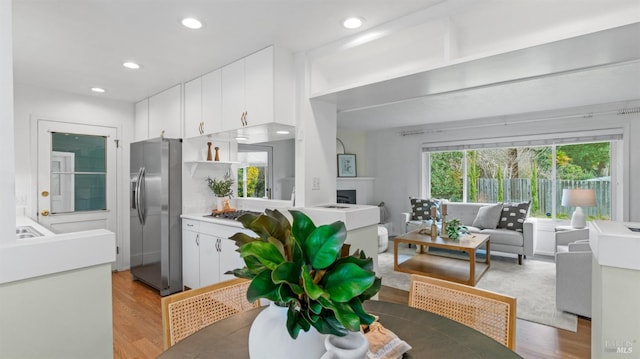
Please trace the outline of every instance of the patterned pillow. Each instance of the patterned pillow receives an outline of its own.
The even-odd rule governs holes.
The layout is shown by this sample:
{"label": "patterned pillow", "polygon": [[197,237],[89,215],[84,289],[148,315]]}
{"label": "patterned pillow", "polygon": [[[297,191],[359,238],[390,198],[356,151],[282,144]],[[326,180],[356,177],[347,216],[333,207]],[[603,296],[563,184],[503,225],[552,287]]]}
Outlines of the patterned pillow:
{"label": "patterned pillow", "polygon": [[528,215],[528,211],[530,203],[531,202],[513,203],[504,203],[499,222],[497,228],[502,228],[512,230],[519,232],[523,232],[523,224],[526,219]]}
{"label": "patterned pillow", "polygon": [[436,205],[436,220],[439,221],[440,219],[440,201],[433,199],[422,199],[410,197],[411,204],[412,208],[411,216],[411,220],[431,220],[431,207]]}

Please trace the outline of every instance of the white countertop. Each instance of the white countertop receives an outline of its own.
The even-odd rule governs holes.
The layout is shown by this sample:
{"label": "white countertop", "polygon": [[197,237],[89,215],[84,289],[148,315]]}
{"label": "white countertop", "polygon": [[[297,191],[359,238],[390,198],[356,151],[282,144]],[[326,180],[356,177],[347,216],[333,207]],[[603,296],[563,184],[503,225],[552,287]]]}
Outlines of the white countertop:
{"label": "white countertop", "polygon": [[[378,224],[380,211],[378,206],[345,204],[328,204],[304,208],[277,208],[292,222],[288,209],[298,210],[309,216],[316,225],[330,224],[336,221],[343,221],[348,231],[350,230]],[[212,217],[204,217],[209,213],[188,213],[181,215],[181,218],[195,220],[212,223],[236,227],[243,228],[242,224],[237,221]],[[265,209],[251,209],[255,211],[261,211]]]}
{"label": "white countertop", "polygon": [[243,225],[239,222],[234,220],[212,217],[205,213],[191,213],[189,214],[181,214],[181,218],[201,221],[211,223],[229,226],[243,228]]}
{"label": "white countertop", "polygon": [[633,232],[628,228],[640,228],[640,223],[609,221],[603,221],[599,220],[590,222],[590,246],[594,256],[600,265],[629,269],[640,270],[640,232]]}
{"label": "white countertop", "polygon": [[351,230],[379,224],[380,212],[379,206],[346,204],[341,204],[329,203],[331,204],[320,205],[311,207],[301,208],[299,210],[305,213],[313,220],[316,225],[327,224],[337,221],[344,221],[347,230]]}
{"label": "white countertop", "polygon": [[116,251],[115,234],[103,229],[61,234],[54,234],[28,217],[20,217],[16,218],[16,224],[20,226],[29,225],[46,236],[18,240],[0,245],[0,283],[5,283],[77,269],[116,261]]}

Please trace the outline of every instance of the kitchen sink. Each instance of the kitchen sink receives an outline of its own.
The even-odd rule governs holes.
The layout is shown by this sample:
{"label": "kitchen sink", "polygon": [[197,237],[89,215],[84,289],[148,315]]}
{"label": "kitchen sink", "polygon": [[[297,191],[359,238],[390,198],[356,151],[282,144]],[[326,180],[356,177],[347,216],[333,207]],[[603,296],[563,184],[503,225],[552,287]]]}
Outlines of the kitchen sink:
{"label": "kitchen sink", "polygon": [[17,239],[22,239],[40,237],[44,235],[38,231],[34,228],[30,226],[18,226],[16,229],[16,233]]}

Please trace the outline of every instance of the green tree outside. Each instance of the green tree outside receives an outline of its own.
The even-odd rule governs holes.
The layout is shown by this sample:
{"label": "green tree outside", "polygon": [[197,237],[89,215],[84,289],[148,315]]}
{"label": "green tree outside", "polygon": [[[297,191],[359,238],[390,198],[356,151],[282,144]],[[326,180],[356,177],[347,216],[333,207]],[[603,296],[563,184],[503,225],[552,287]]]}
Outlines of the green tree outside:
{"label": "green tree outside", "polygon": [[246,197],[265,197],[265,180],[264,169],[259,167],[251,166],[244,168],[240,168],[238,171],[238,188],[237,190],[238,196],[243,197],[245,196],[243,189],[243,172],[246,168],[247,173],[246,177]]}
{"label": "green tree outside", "polygon": [[459,151],[455,152],[434,152],[430,154],[431,172],[431,198],[441,198],[456,202],[461,202],[463,198],[462,183],[463,185],[462,170],[462,166],[463,152]]}
{"label": "green tree outside", "polygon": [[535,162],[533,162],[532,165],[531,189],[531,212],[533,213],[537,213],[539,212],[539,208],[538,185],[538,181],[537,166]]}
{"label": "green tree outside", "polygon": [[478,202],[478,180],[480,177],[480,173],[479,169],[477,165],[477,151],[467,151],[468,159],[468,169],[467,167],[469,185],[468,188],[468,198],[470,202]]}
{"label": "green tree outside", "polygon": [[497,201],[499,202],[503,202],[504,200],[504,186],[503,177],[502,166],[498,165],[497,177],[498,185]]}

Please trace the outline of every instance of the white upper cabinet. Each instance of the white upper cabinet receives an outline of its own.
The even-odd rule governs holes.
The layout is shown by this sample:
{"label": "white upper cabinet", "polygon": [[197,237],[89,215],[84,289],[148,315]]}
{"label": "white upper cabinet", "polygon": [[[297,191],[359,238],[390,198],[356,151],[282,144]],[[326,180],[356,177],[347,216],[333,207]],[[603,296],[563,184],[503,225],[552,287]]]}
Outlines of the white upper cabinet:
{"label": "white upper cabinet", "polygon": [[167,138],[181,138],[181,126],[182,122],[181,109],[182,85],[178,84],[160,93],[149,98],[149,138],[155,138],[163,136]]}
{"label": "white upper cabinet", "polygon": [[244,127],[245,101],[245,81],[244,77],[245,69],[245,59],[241,59],[222,68],[222,130],[229,130]]}
{"label": "white upper cabinet", "polygon": [[290,53],[278,48],[268,47],[222,68],[222,124],[223,130],[232,130],[250,126],[272,123],[294,125],[294,83],[292,57]]}
{"label": "white upper cabinet", "polygon": [[220,69],[188,82],[184,86],[184,104],[185,108],[184,117],[185,126],[184,130],[185,138],[190,138],[222,131],[221,118],[222,118],[221,71]]}
{"label": "white upper cabinet", "polygon": [[218,132],[222,131],[222,107],[221,70],[219,69],[202,76],[202,111],[203,131],[205,134]]}
{"label": "white upper cabinet", "polygon": [[[275,74],[274,67],[274,55],[273,46],[253,54],[245,58],[245,126],[251,126],[274,122],[274,102],[275,98],[274,89],[274,78]],[[291,101],[293,104],[293,97]]]}
{"label": "white upper cabinet", "polygon": [[204,134],[202,110],[202,77],[199,77],[184,84],[184,121],[185,125],[184,130],[185,138],[196,137]]}
{"label": "white upper cabinet", "polygon": [[135,125],[134,141],[140,141],[148,139],[149,121],[149,102],[147,98],[135,104]]}

